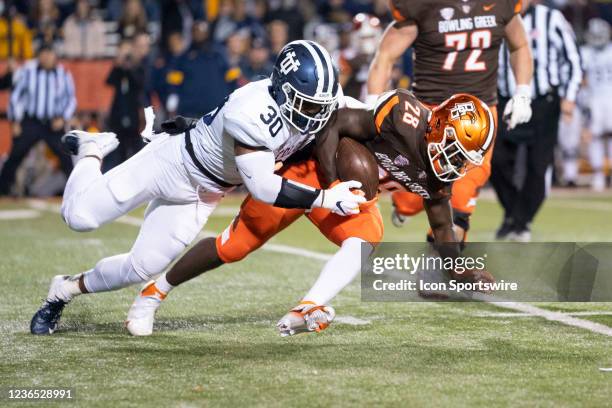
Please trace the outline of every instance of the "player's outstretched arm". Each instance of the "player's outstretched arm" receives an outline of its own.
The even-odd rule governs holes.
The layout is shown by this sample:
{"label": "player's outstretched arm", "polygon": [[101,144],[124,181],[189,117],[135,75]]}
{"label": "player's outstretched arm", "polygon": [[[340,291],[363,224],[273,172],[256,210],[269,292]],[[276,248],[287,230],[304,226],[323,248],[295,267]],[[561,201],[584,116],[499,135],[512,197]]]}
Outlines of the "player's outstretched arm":
{"label": "player's outstretched arm", "polygon": [[518,125],[529,121],[532,113],[531,108],[531,83],[534,71],[532,55],[525,30],[523,25],[521,16],[517,14],[512,19],[505,27],[505,34],[510,54],[510,61],[513,73],[517,84],[515,93],[511,101],[508,103],[504,112],[504,118],[507,122],[510,130]]}
{"label": "player's outstretched arm", "polygon": [[393,66],[396,62],[414,42],[418,34],[418,29],[416,25],[405,25],[398,28],[397,23],[392,23],[386,29],[382,37],[377,51],[371,64],[367,81],[368,97],[368,104],[372,103],[378,95],[388,90],[389,85],[391,78]]}
{"label": "player's outstretched arm", "polygon": [[355,194],[350,190],[361,188],[361,183],[354,181],[342,182],[329,189],[318,189],[286,179],[274,173],[275,161],[274,153],[257,147],[250,147],[235,140],[235,149],[236,163],[245,185],[255,199],[278,207],[308,209],[318,207],[328,209],[340,215],[351,215],[359,213],[359,205],[367,200],[363,195]]}

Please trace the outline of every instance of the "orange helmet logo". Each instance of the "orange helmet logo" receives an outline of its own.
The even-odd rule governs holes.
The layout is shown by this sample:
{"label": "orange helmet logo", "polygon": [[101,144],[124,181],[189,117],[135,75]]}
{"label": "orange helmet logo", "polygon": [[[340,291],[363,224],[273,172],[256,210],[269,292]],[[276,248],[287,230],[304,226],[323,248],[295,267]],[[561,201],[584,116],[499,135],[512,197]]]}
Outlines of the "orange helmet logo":
{"label": "orange helmet logo", "polygon": [[426,137],[428,142],[428,155],[434,172],[441,181],[450,182],[458,179],[464,176],[467,164],[480,165],[486,152],[492,145],[495,129],[494,119],[488,106],[477,98],[468,94],[457,94],[448,99],[440,105],[432,110],[432,114],[429,122],[430,129]]}

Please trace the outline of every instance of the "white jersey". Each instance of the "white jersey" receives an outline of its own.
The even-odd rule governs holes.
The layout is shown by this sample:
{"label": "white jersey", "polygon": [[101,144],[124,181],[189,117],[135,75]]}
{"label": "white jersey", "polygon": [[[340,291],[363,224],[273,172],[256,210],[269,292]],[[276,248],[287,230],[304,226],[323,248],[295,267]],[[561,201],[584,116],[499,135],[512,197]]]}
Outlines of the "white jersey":
{"label": "white jersey", "polygon": [[606,46],[602,49],[597,49],[590,46],[583,47],[582,52],[583,61],[588,85],[589,95],[596,98],[601,97],[609,98],[610,93],[612,93],[612,43]]}
{"label": "white jersey", "polygon": [[[271,84],[270,78],[250,83],[232,93],[221,106],[200,119],[195,128],[191,130],[191,138],[197,159],[215,177],[229,184],[236,185],[242,184],[242,179],[236,166],[234,149],[235,141],[254,147],[263,147],[273,152],[276,161],[283,161],[308,144],[314,139],[314,134],[302,134],[281,115],[279,108],[269,91]],[[185,150],[185,161],[194,178],[202,185],[212,187],[209,179],[191,165],[191,160]],[[345,105],[342,91],[339,90],[340,107]]]}

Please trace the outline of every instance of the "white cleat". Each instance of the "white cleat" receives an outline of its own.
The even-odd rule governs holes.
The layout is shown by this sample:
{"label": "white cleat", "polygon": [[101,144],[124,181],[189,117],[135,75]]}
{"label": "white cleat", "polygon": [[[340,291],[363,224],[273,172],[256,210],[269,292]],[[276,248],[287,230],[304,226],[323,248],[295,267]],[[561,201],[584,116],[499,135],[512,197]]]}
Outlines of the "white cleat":
{"label": "white cleat", "polygon": [[281,337],[285,337],[307,332],[319,332],[326,329],[331,323],[335,317],[335,311],[333,307],[324,305],[316,305],[310,302],[300,303],[300,304],[280,319],[276,326]]}
{"label": "white cleat", "polygon": [[155,286],[155,281],[149,281],[144,287],[136,298],[129,310],[125,325],[131,335],[136,336],[148,336],[152,334],[155,314],[161,303],[165,299],[166,295]]}
{"label": "white cleat", "polygon": [[392,211],[391,218],[392,223],[394,226],[398,228],[402,228],[406,222],[410,220],[411,216],[406,216],[399,213],[397,211],[394,206]]}
{"label": "white cleat", "polygon": [[77,130],[73,130],[62,136],[61,141],[65,150],[77,158],[77,160],[87,156],[92,156],[101,160],[118,147],[119,142],[115,133],[109,132],[96,133]]}

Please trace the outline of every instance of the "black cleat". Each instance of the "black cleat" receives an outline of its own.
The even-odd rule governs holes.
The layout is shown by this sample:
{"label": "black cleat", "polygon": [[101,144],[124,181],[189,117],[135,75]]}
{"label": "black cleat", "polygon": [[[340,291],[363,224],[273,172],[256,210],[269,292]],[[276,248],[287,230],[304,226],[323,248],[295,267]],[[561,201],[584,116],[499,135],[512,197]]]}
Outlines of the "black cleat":
{"label": "black cleat", "polygon": [[30,328],[31,333],[35,335],[48,335],[52,334],[57,330],[63,309],[67,303],[61,300],[49,301],[47,300],[37,312],[36,312],[31,321]]}
{"label": "black cleat", "polygon": [[61,137],[61,143],[63,148],[65,152],[71,155],[77,155],[79,148],[79,139],[74,131],[70,131]]}
{"label": "black cleat", "polygon": [[515,228],[514,229],[514,224],[512,220],[510,219],[505,219],[501,226],[500,227],[496,232],[495,237],[496,240],[502,240],[502,241],[507,239],[509,234],[513,232]]}

